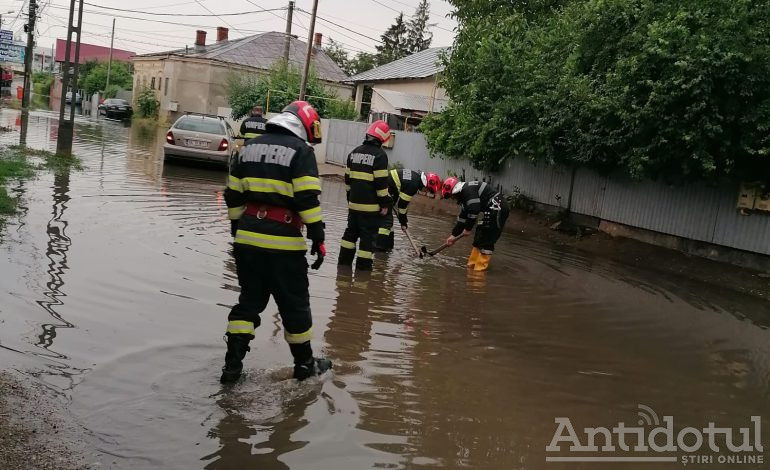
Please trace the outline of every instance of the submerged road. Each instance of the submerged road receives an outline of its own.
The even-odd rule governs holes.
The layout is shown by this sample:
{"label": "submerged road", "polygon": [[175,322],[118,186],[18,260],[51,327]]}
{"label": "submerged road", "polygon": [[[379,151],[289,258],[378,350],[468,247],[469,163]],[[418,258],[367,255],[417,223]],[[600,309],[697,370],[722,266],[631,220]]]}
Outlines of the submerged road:
{"label": "submerged road", "polygon": [[[546,458],[575,456],[563,442],[560,452],[545,452],[557,430],[556,418],[567,417],[586,445],[583,428],[654,423],[645,405],[660,418],[673,415],[675,431],[709,424],[735,429],[752,426],[751,416],[759,416],[763,429],[769,430],[770,339],[767,301],[672,276],[655,274],[540,241],[504,234],[487,274],[469,274],[463,264],[470,246],[467,240],[429,260],[419,261],[399,233],[393,254],[378,257],[371,276],[337,271],[336,258],[346,218],[344,186],[336,179],[324,179],[322,198],[329,254],[322,268],[309,277],[316,347],[335,362],[334,374],[300,385],[291,379],[290,357],[273,302],[268,307],[246,360],[246,377],[231,390],[217,383],[225,349],[222,339],[229,309],[238,293],[222,191],[227,177],[223,170],[163,164],[163,129],[130,128],[118,122],[81,120],[77,122],[75,149],[86,169],[14,183],[8,189],[21,197],[21,214],[8,220],[0,240],[0,368],[16,370],[55,391],[67,404],[71,419],[87,430],[92,461],[112,469],[282,469],[451,468],[497,469],[596,468],[592,463],[546,463]],[[417,244],[439,245],[445,238],[452,220],[415,207],[409,219]],[[51,112],[33,112],[27,144],[35,148],[56,149],[57,119]],[[614,469],[676,468],[682,465],[626,462]],[[17,112],[2,110],[0,124],[13,127]],[[0,133],[0,144],[18,143],[18,132]],[[739,468],[766,468],[759,464],[744,464]]]}

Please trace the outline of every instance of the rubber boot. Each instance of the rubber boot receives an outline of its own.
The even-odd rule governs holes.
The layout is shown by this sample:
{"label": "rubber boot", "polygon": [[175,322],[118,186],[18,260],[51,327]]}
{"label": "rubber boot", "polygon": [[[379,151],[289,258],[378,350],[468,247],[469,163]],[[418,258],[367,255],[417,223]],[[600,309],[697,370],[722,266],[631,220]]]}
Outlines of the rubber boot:
{"label": "rubber boot", "polygon": [[301,381],[314,376],[320,376],[325,372],[332,368],[332,363],[329,359],[323,358],[311,358],[311,360],[304,364],[295,364],[293,377],[299,381]]}
{"label": "rubber boot", "polygon": [[475,247],[473,247],[468,259],[467,263],[467,267],[470,268],[474,268],[475,265],[478,261],[481,254],[479,249]]}
{"label": "rubber boot", "polygon": [[332,368],[332,364],[330,360],[323,358],[314,358],[309,340],[307,342],[299,344],[289,344],[295,362],[294,369],[293,378],[302,381],[310,377],[320,375]]}
{"label": "rubber boot", "polygon": [[245,334],[233,334],[227,333],[227,351],[225,357],[225,365],[222,369],[222,374],[220,380],[221,383],[231,383],[237,381],[242,372],[243,366],[242,362],[246,354],[250,349],[248,345],[253,336]]}
{"label": "rubber boot", "polygon": [[480,253],[478,258],[475,264],[474,269],[476,271],[485,271],[488,269],[489,263],[491,259],[491,255],[485,254]]}

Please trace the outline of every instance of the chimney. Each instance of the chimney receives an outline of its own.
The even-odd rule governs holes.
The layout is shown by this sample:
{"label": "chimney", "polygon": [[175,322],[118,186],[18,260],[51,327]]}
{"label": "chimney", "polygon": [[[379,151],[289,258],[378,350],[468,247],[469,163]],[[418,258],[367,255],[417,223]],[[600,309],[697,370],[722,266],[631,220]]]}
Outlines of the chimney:
{"label": "chimney", "polygon": [[217,26],[217,42],[219,42],[228,41],[228,36],[229,30],[228,28],[219,26],[218,28]]}
{"label": "chimney", "polygon": [[316,32],[314,36],[314,46],[317,50],[322,48],[322,37],[323,39],[322,33]]}
{"label": "chimney", "polygon": [[206,31],[201,30],[197,30],[196,33],[196,38],[195,42],[196,50],[199,50],[205,48],[206,40]]}

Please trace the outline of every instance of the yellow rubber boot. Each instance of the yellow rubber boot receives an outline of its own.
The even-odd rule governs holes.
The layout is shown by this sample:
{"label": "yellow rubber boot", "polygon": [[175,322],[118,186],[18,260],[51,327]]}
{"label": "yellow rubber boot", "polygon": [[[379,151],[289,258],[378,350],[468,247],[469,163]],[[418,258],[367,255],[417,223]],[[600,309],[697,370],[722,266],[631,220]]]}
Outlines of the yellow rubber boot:
{"label": "yellow rubber boot", "polygon": [[467,267],[470,268],[474,268],[474,267],[478,260],[481,255],[479,248],[473,247],[468,259],[467,263]]}
{"label": "yellow rubber boot", "polygon": [[479,252],[479,255],[475,263],[474,270],[477,271],[485,271],[488,269],[489,263],[491,259],[491,255],[483,254]]}

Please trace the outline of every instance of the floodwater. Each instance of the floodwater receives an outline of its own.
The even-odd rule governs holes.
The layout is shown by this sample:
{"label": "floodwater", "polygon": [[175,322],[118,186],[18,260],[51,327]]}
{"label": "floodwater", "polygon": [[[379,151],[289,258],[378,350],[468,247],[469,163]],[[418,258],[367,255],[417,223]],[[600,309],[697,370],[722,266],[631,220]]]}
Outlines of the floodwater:
{"label": "floodwater", "polygon": [[[21,198],[21,213],[6,222],[0,245],[0,367],[17,370],[58,393],[86,435],[90,463],[109,469],[280,469],[471,468],[475,469],[676,468],[682,463],[546,463],[546,457],[690,455],[680,450],[667,453],[571,452],[563,441],[560,452],[545,452],[557,431],[556,418],[569,418],[584,446],[588,443],[582,428],[644,425],[673,415],[673,431],[709,425],[733,429],[752,427],[751,416],[760,416],[765,449],[769,449],[770,309],[766,301],[677,277],[632,268],[506,232],[487,274],[471,275],[464,268],[467,240],[430,260],[417,260],[398,234],[396,251],[378,259],[370,276],[339,272],[335,262],[346,215],[344,189],[338,180],[325,179],[322,201],[327,225],[328,260],[310,279],[316,348],[335,362],[335,372],[300,385],[290,379],[290,359],[273,303],[267,309],[247,359],[245,379],[230,389],[217,383],[225,349],[222,339],[228,308],[238,298],[223,193],[224,171],[164,164],[161,149],[164,130],[130,128],[119,122],[79,120],[74,152],[82,158],[86,170],[56,176],[42,172],[37,179],[12,184],[10,190]],[[415,206],[411,226],[418,244],[439,245],[452,222]],[[30,117],[29,146],[54,150],[57,122],[52,113],[34,112]],[[3,110],[0,124],[13,127],[18,113]],[[0,134],[0,143],[15,143],[18,132]],[[763,464],[726,465],[720,468],[765,468],[768,460]],[[704,447],[692,455],[715,454]],[[639,414],[643,404],[656,414]]]}

